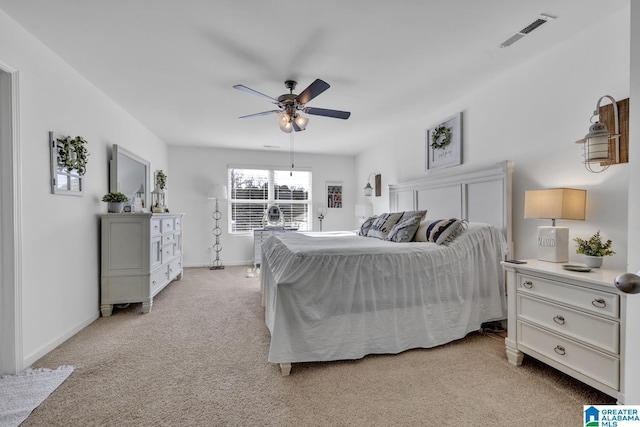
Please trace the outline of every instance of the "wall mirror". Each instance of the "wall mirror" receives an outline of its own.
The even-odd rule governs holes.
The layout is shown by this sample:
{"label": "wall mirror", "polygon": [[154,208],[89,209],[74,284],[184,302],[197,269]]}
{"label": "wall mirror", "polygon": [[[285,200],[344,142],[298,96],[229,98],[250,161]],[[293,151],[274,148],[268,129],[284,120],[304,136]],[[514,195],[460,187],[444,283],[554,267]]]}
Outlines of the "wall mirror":
{"label": "wall mirror", "polygon": [[146,160],[124,149],[114,143],[112,151],[112,158],[110,166],[110,192],[121,192],[130,199],[138,195],[142,195],[143,204],[144,210],[148,209],[149,203],[149,177],[150,163]]}

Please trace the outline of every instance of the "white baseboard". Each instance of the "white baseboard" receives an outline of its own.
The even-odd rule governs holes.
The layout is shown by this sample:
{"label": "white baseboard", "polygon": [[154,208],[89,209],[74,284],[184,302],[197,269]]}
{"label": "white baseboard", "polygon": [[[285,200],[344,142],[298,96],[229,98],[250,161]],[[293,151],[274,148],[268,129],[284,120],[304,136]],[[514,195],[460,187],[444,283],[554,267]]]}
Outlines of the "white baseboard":
{"label": "white baseboard", "polygon": [[23,360],[24,369],[29,368],[35,362],[60,345],[100,317],[100,313],[97,309],[92,315],[76,326],[50,342],[33,353],[27,356]]}
{"label": "white baseboard", "polygon": [[[253,262],[251,259],[250,261],[230,262],[224,262],[223,265],[226,266],[253,266]],[[199,268],[210,267],[210,265],[208,264],[188,264],[190,265],[185,264],[184,267],[187,268]]]}

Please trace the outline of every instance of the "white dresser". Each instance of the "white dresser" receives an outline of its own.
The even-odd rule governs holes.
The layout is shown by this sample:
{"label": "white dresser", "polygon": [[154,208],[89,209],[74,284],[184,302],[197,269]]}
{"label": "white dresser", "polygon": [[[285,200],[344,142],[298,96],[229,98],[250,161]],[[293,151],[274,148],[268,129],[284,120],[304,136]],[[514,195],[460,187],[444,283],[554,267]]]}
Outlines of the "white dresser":
{"label": "white dresser", "polygon": [[124,213],[126,214],[102,214],[101,229],[101,296],[100,309],[103,316],[111,315],[114,304],[142,302],[142,313],[148,313],[151,309],[154,296],[173,280],[182,278],[182,223],[184,214]]}
{"label": "white dresser", "polygon": [[622,370],[624,357],[625,295],[614,286],[614,277],[623,272],[605,269],[593,269],[589,272],[571,272],[562,268],[562,264],[527,259],[525,264],[501,263],[507,274],[508,311],[508,335],[505,342],[508,360],[515,365],[521,365],[525,353],[618,399],[618,403],[624,403],[624,388]]}
{"label": "white dresser", "polygon": [[297,231],[297,228],[274,227],[270,228],[253,229],[254,241],[254,267],[261,264],[261,259],[262,251],[261,247],[263,242],[265,241],[271,236],[278,233],[295,232]]}

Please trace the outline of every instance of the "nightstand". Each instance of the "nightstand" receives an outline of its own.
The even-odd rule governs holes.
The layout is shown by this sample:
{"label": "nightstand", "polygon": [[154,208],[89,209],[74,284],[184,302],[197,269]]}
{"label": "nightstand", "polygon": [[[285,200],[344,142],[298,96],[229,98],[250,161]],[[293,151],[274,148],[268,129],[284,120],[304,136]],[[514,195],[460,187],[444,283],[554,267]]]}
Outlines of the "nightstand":
{"label": "nightstand", "polygon": [[271,236],[275,234],[290,232],[295,232],[299,229],[295,228],[279,227],[264,227],[266,228],[256,229],[253,230],[254,242],[254,268],[261,264],[261,258],[262,254],[261,249],[262,243]]}
{"label": "nightstand", "polygon": [[623,272],[607,269],[593,269],[589,272],[574,272],[563,269],[562,264],[535,260],[526,260],[526,264],[501,263],[507,276],[508,320],[508,335],[505,341],[507,356],[510,363],[520,366],[525,353],[617,399],[623,404],[624,390],[622,371],[624,357],[625,295],[614,286],[614,277]]}

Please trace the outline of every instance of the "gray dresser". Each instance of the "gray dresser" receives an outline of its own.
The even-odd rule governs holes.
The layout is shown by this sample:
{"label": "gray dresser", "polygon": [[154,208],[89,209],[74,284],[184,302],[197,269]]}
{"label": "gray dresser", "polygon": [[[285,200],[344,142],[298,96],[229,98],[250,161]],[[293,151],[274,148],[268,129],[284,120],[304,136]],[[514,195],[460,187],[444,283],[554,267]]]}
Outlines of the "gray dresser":
{"label": "gray dresser", "polygon": [[182,223],[184,214],[124,213],[126,214],[103,214],[101,221],[101,295],[100,308],[102,316],[112,315],[113,304],[142,303],[142,313],[149,313],[153,304],[153,297],[174,279],[181,280],[183,271],[182,242]]}

